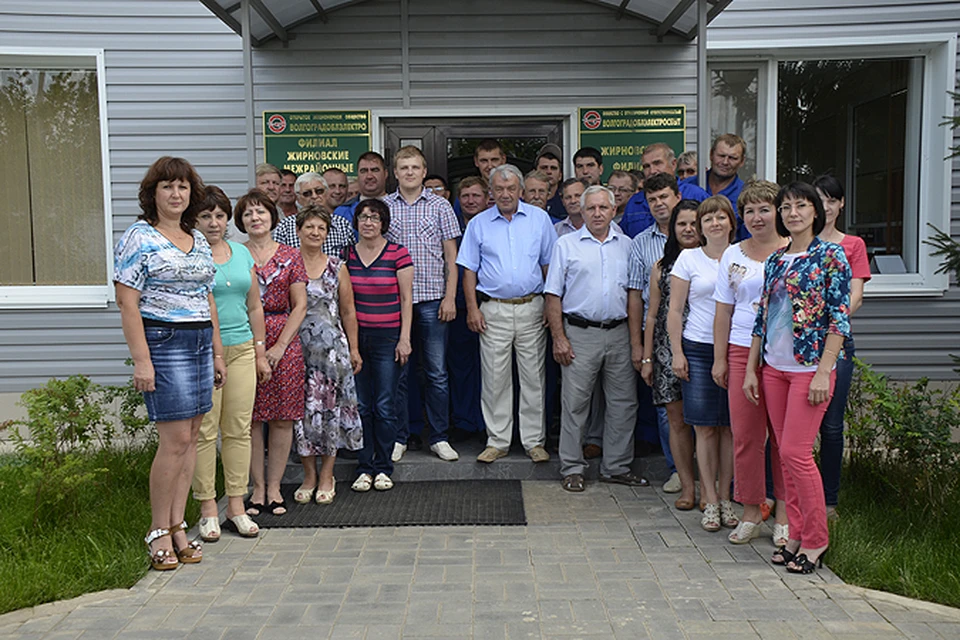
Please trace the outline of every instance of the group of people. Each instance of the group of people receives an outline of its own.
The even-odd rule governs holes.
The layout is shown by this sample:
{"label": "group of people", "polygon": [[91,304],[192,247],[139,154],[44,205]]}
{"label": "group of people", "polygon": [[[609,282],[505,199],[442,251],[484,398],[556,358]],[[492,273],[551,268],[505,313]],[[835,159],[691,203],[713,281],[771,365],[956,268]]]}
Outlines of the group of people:
{"label": "group of people", "polygon": [[[392,160],[397,190],[386,194],[387,165],[381,155],[370,150],[358,159],[358,196],[348,200],[348,177],[337,169],[295,176],[265,164],[257,167],[257,185],[232,205],[220,188],[204,185],[188,161],[164,156],[150,168],[139,189],[142,215],[117,244],[115,278],[124,332],[134,361],[134,382],[161,437],[151,476],[152,526],[146,539],[154,569],[167,569],[202,559],[200,542],[186,540],[183,514],[190,485],[201,504],[200,535],[207,542],[221,537],[214,480],[219,436],[228,506],[224,526],[244,536],[257,536],[256,515],[286,513],[280,485],[292,441],[303,465],[304,480],[293,496],[297,503],[330,504],[336,496],[333,467],[339,449],[357,451],[356,491],[392,489],[393,466],[407,451],[413,400],[421,401],[430,451],[445,461],[460,458],[448,441],[449,423],[481,425],[487,439],[477,461],[490,464],[510,453],[516,418],[520,442],[533,463],[549,460],[545,435],[554,394],[559,392],[559,454],[563,489],[583,492],[588,458],[600,457],[600,481],[641,487],[649,482],[632,470],[638,409],[654,405],[662,447],[672,472],[663,489],[678,493],[677,509],[695,509],[699,474],[701,523],[708,532],[731,527],[730,543],[749,543],[775,504],[774,560],[792,571],[811,572],[827,547],[827,509],[835,506],[843,444],[843,411],[852,368],[849,316],[859,306],[868,272],[864,243],[835,227],[843,205],[843,186],[831,176],[785,186],[739,179],[747,145],[728,133],[714,141],[705,190],[696,185],[696,157],[683,153],[684,168],[665,143],[644,148],[641,175],[614,170],[602,186],[603,159],[598,149],[582,148],[572,157],[576,177],[564,180],[560,147],[547,143],[538,154],[533,172],[523,175],[496,140],[483,140],[473,154],[479,175],[461,180],[452,196],[443,177],[428,175],[425,157],[415,146],[402,147]],[[243,244],[225,238],[230,217],[249,240]],[[823,480],[812,458],[814,439],[821,432]]]}

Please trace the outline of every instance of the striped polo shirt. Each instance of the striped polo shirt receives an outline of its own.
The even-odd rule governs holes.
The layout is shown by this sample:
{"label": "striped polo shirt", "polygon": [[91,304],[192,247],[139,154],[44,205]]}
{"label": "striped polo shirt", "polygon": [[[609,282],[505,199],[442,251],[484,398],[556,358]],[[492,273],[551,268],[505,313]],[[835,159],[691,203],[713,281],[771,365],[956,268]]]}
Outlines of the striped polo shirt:
{"label": "striped polo shirt", "polygon": [[390,329],[399,329],[401,322],[401,308],[397,272],[402,269],[413,267],[413,262],[407,249],[399,244],[388,242],[377,259],[368,266],[364,266],[357,253],[355,246],[350,246],[347,262],[347,266],[354,294],[358,325],[365,328]]}

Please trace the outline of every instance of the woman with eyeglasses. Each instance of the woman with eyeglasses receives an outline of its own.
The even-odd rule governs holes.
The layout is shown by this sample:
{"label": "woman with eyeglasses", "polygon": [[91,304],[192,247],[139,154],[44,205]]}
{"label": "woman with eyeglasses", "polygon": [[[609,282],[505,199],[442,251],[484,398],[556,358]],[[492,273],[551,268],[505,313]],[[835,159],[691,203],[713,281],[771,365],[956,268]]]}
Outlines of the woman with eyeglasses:
{"label": "woman with eyeglasses", "polygon": [[[835,364],[841,355],[844,341],[850,334],[850,267],[841,246],[816,237],[825,228],[826,216],[821,197],[813,186],[798,181],[781,188],[775,202],[777,208],[776,229],[781,236],[791,238],[788,245],[772,253],[765,262],[764,279],[743,386],[748,401],[757,404],[762,392],[779,447],[785,487],[790,540],[773,554],[772,563],[786,565],[788,572],[808,574],[821,564],[829,542],[823,484],[813,457],[813,445],[835,385]],[[757,374],[762,355],[764,363],[761,382]]]}
{"label": "woman with eyeglasses", "polygon": [[405,402],[399,402],[397,396],[400,373],[411,353],[413,263],[408,251],[401,245],[387,241],[384,236],[390,225],[390,208],[378,199],[365,199],[358,204],[353,223],[359,238],[358,242],[347,250],[346,263],[353,289],[357,316],[359,351],[365,365],[356,376],[358,397],[363,429],[363,446],[358,456],[357,478],[352,486],[353,491],[366,492],[372,488],[382,491],[392,489],[393,463],[391,457],[399,423],[398,411],[406,410]]}

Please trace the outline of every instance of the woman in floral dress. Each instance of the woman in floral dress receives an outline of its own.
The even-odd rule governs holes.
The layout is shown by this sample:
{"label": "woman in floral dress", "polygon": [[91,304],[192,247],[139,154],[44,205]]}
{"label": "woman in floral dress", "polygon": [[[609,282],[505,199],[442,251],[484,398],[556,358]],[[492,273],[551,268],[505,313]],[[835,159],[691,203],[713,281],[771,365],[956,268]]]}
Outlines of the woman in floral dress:
{"label": "woman in floral dress", "polygon": [[[354,374],[360,371],[361,363],[357,339],[358,328],[353,293],[347,269],[339,258],[327,255],[321,250],[331,224],[330,213],[318,206],[308,206],[299,213],[296,220],[302,258],[309,278],[307,286],[307,314],[299,333],[306,365],[306,408],[303,418],[294,425],[298,452],[304,469],[304,481],[295,493],[295,502],[306,504],[315,496],[317,504],[331,504],[335,496],[334,464],[337,449],[360,450],[363,443]],[[315,456],[322,458],[318,481]]]}
{"label": "woman in floral dress", "polygon": [[[306,313],[306,283],[308,279],[299,251],[272,240],[271,232],[279,222],[277,208],[264,192],[254,189],[239,199],[235,208],[235,218],[238,228],[250,236],[246,246],[254,259],[266,324],[266,359],[273,372],[268,382],[258,384],[252,420],[251,476],[254,486],[246,514],[255,516],[266,510],[277,516],[287,513],[280,491],[280,483],[285,470],[293,432],[293,421],[302,419],[304,410],[304,365],[298,331]],[[269,424],[267,472],[264,477],[264,449],[262,425],[265,420]]]}

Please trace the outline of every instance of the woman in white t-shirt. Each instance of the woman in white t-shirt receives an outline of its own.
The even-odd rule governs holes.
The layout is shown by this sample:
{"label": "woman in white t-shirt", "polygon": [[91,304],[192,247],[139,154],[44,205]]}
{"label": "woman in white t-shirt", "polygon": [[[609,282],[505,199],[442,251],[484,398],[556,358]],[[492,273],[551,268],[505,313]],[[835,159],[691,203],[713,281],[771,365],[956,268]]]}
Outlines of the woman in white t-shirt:
{"label": "woman in white t-shirt", "polygon": [[713,380],[728,391],[734,454],[735,499],[745,507],[740,523],[727,537],[733,544],[745,544],[759,535],[762,519],[761,506],[766,500],[765,447],[769,436],[774,495],[778,500],[773,539],[776,546],[785,545],[788,539],[787,515],[784,507],[783,478],[776,441],[763,401],[756,405],[748,401],[741,391],[764,277],[764,262],[769,255],[788,243],[777,233],[775,201],[780,188],[777,184],[766,181],[751,181],[742,190],[738,200],[738,208],[751,237],[728,248],[721,258],[714,296],[716,307],[714,326],[714,353]]}
{"label": "woman in white t-shirt", "polygon": [[[727,393],[715,383],[712,377],[713,357],[714,292],[719,269],[719,259],[733,239],[737,225],[732,206],[726,197],[718,195],[704,200],[698,208],[697,223],[705,246],[682,252],[672,270],[670,306],[667,323],[673,354],[673,370],[681,381],[684,421],[695,427],[697,460],[701,485],[701,497],[705,505],[701,526],[708,531],[717,531],[722,526],[735,527],[740,523],[730,499],[730,486],[733,475],[733,445],[731,437]],[[685,304],[689,304],[689,313],[684,325],[683,314]],[[719,494],[715,483],[719,476]]]}

